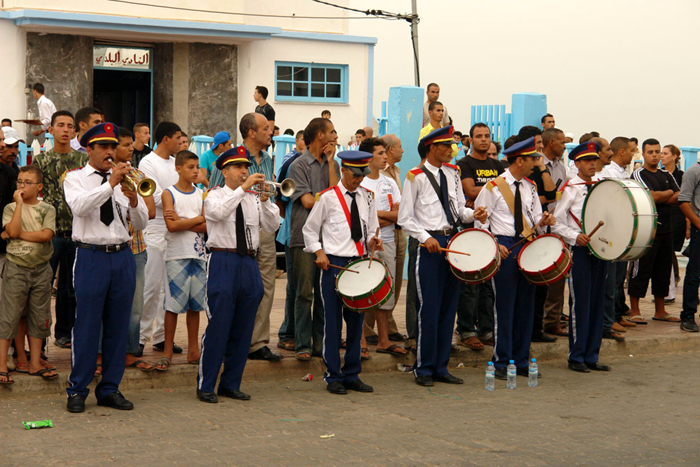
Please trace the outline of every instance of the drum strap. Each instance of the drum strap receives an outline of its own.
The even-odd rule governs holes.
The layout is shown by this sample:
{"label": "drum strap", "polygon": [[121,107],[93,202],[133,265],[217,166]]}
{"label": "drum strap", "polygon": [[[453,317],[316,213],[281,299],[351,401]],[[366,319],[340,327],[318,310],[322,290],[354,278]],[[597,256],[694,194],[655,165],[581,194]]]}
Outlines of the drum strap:
{"label": "drum strap", "polygon": [[[515,199],[514,195],[504,177],[498,177],[493,181],[499,189],[512,215],[515,216]],[[524,238],[529,238],[532,233],[532,229],[529,225],[526,219],[526,216],[522,212],[518,214],[523,215],[523,224],[524,228],[521,234]],[[516,234],[517,237],[517,231]]]}
{"label": "drum strap", "polygon": [[[336,184],[333,188],[339,200],[341,206],[345,214],[349,226],[351,229],[351,216],[349,211],[348,206],[340,189]],[[363,256],[364,252],[364,249],[361,241],[357,240],[355,243],[356,248],[359,256]]]}
{"label": "drum strap", "polygon": [[575,216],[571,210],[569,210],[569,213],[572,218],[578,227],[582,230],[582,225],[579,219]]}

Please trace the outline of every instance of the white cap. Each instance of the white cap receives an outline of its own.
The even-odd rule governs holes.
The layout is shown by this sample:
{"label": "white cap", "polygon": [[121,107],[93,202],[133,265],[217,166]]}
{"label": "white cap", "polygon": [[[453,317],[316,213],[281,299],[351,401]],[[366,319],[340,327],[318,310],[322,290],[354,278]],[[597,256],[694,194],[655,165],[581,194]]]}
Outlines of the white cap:
{"label": "white cap", "polygon": [[569,133],[565,133],[565,137],[571,138],[573,141],[574,137],[574,134],[570,132]]}
{"label": "white cap", "polygon": [[14,138],[18,140],[20,140],[20,138],[18,133],[13,127],[7,126],[3,126],[5,127],[0,127],[0,129],[3,133],[5,138]]}
{"label": "white cap", "polygon": [[18,139],[13,137],[9,137],[4,139],[4,143],[7,145],[12,145],[16,143],[22,141]]}

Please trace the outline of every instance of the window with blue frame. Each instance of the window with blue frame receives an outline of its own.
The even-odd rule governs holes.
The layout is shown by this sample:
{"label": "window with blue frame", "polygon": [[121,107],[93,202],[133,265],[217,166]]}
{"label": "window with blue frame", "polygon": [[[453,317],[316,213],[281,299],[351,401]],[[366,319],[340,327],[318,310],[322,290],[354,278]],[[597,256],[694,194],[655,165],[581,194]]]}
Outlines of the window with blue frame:
{"label": "window with blue frame", "polygon": [[280,101],[286,101],[332,103],[348,103],[348,77],[348,65],[338,65],[294,62],[276,62],[276,87],[275,100]]}

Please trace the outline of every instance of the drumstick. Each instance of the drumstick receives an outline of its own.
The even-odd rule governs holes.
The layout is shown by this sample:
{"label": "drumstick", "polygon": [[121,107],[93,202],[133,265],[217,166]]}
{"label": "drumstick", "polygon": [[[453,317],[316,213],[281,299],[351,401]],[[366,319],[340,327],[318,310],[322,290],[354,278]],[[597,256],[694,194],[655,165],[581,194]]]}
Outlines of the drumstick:
{"label": "drumstick", "polygon": [[604,221],[601,220],[588,235],[590,237],[592,237],[598,230],[598,229],[604,225]]}
{"label": "drumstick", "polygon": [[[372,264],[372,260],[375,252],[376,246],[376,241],[375,243],[371,250],[370,259],[368,267],[368,269],[370,269]],[[380,230],[379,226],[376,231],[375,236],[376,238],[379,234]]]}
{"label": "drumstick", "polygon": [[[471,256],[471,254],[454,250],[442,248],[443,247],[438,247],[438,248],[440,252],[449,253],[459,254],[464,255]],[[424,244],[420,244],[421,247],[427,248],[428,247]]]}
{"label": "drumstick", "polygon": [[337,269],[354,273],[359,274],[359,271],[354,270],[347,268],[331,264],[328,264],[329,267]]}
{"label": "drumstick", "polygon": [[516,247],[524,242],[536,233],[536,229],[540,227],[543,223],[544,219],[544,216],[537,225],[532,229],[531,233],[519,241],[515,244],[511,246],[508,250],[509,253]]}

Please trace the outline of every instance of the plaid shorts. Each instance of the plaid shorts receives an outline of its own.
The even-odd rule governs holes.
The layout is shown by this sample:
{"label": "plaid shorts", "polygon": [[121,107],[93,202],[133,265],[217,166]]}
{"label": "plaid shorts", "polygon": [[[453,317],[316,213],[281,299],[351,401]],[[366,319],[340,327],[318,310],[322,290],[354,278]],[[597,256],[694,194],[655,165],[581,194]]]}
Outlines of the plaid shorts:
{"label": "plaid shorts", "polygon": [[195,259],[179,259],[166,261],[166,270],[170,294],[170,303],[165,305],[167,310],[179,314],[187,312],[189,310],[199,312],[205,310],[206,298],[206,261]]}

